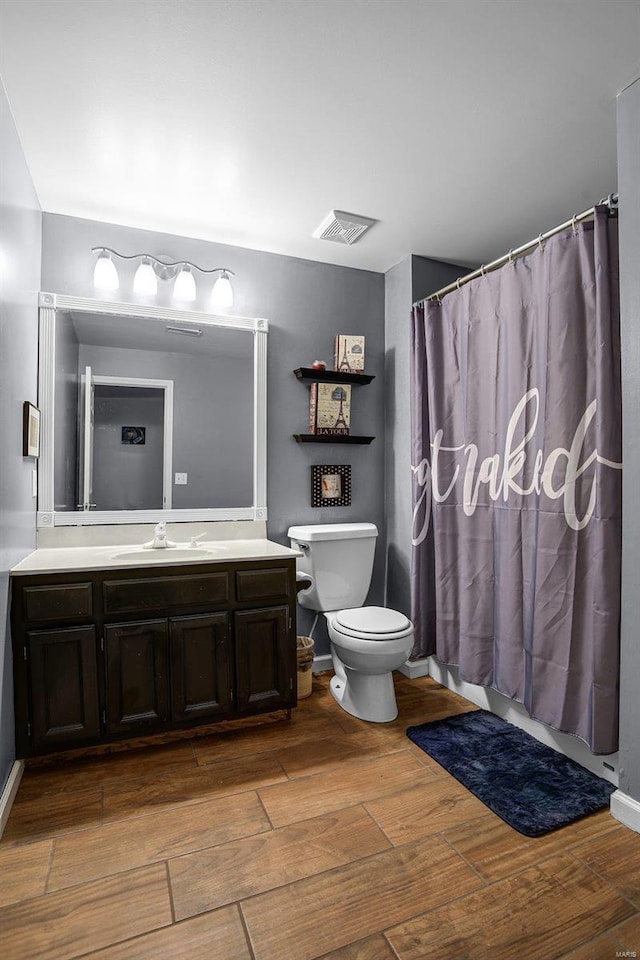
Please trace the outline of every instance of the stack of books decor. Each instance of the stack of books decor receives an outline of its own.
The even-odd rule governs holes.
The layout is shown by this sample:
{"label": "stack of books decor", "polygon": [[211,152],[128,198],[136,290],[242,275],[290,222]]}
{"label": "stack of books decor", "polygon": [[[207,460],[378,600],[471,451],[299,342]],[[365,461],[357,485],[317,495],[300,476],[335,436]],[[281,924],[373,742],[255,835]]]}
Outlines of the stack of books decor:
{"label": "stack of books decor", "polygon": [[334,354],[334,369],[339,372],[361,374],[364,372],[365,336],[347,335],[337,335],[335,339]]}
{"label": "stack of books decor", "polygon": [[309,430],[310,434],[325,435],[335,434],[348,436],[350,424],[351,386],[347,384],[338,384],[321,382],[311,383],[310,394],[310,409]]}
{"label": "stack of books decor", "polygon": [[324,362],[315,360],[311,367],[300,367],[294,371],[297,378],[310,382],[309,434],[293,434],[297,442],[322,442],[368,444],[374,440],[373,436],[354,436],[350,434],[352,386],[360,386],[368,384],[374,379],[373,375],[364,373],[365,336],[340,334],[335,337],[334,370],[326,370]]}

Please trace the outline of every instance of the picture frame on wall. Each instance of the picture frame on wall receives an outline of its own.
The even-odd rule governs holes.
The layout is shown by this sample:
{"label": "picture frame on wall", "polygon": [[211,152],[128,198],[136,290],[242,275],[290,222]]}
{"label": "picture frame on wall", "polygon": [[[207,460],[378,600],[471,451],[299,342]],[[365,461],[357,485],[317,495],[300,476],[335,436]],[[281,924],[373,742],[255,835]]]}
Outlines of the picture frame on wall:
{"label": "picture frame on wall", "polygon": [[351,506],[351,465],[311,465],[311,507]]}
{"label": "picture frame on wall", "polygon": [[28,401],[23,402],[23,456],[38,458],[40,451],[40,410]]}

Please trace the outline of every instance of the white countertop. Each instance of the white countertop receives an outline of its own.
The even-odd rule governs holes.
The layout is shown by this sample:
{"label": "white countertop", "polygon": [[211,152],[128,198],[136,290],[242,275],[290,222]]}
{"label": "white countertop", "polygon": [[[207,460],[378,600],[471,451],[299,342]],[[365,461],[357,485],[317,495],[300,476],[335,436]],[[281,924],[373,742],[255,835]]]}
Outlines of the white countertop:
{"label": "white countertop", "polygon": [[200,542],[193,549],[182,544],[175,548],[143,550],[141,544],[99,546],[40,548],[32,552],[9,571],[13,575],[21,575],[132,568],[136,567],[175,566],[202,564],[216,564],[220,562],[287,559],[302,556],[300,552],[269,540],[256,538],[243,540],[213,540]]}

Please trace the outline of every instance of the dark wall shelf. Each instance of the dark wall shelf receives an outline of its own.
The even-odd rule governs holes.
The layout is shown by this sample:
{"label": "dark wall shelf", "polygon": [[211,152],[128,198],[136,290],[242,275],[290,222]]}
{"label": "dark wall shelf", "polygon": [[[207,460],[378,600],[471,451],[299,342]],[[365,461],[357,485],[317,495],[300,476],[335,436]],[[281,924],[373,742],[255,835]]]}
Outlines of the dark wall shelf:
{"label": "dark wall shelf", "polygon": [[312,368],[301,367],[294,370],[296,377],[300,380],[320,381],[331,383],[348,383],[354,385],[367,385],[374,379],[374,375],[346,373],[337,371],[323,370],[319,370]]}
{"label": "dark wall shelf", "polygon": [[375,438],[371,436],[337,435],[299,434],[292,435],[298,443],[332,443],[355,444],[370,444]]}

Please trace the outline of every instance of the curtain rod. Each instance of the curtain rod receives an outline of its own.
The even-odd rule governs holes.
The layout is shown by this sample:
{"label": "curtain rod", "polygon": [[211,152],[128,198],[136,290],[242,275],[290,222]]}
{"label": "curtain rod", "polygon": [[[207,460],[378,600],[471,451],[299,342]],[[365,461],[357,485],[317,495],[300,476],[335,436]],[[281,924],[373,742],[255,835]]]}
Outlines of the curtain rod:
{"label": "curtain rod", "polygon": [[[413,306],[419,305],[431,300],[440,300],[440,298],[474,279],[494,270],[522,255],[554,235],[570,227],[575,228],[576,224],[585,220],[594,215],[595,207],[590,208],[579,214],[523,245],[494,261],[475,270],[433,293],[415,302]],[[618,194],[611,194],[606,198],[601,200],[600,205],[605,204],[612,210],[618,202]]]}

